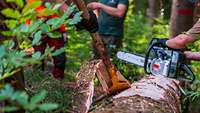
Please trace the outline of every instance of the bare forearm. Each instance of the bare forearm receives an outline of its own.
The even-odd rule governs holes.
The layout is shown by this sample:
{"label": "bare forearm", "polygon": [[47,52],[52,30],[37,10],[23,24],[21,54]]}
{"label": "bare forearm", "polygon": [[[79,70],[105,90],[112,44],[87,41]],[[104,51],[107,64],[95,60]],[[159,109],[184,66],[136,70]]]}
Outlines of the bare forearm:
{"label": "bare forearm", "polygon": [[[126,10],[126,9],[121,9],[112,7],[102,4],[100,4],[100,9],[109,14],[110,15],[121,18],[124,17]],[[124,7],[126,8],[126,6]]]}
{"label": "bare forearm", "polygon": [[184,53],[187,59],[191,60],[195,60],[200,61],[200,52],[195,52],[188,51],[184,52]]}
{"label": "bare forearm", "polygon": [[198,20],[193,27],[186,32],[188,34],[195,38],[200,38],[200,20]]}

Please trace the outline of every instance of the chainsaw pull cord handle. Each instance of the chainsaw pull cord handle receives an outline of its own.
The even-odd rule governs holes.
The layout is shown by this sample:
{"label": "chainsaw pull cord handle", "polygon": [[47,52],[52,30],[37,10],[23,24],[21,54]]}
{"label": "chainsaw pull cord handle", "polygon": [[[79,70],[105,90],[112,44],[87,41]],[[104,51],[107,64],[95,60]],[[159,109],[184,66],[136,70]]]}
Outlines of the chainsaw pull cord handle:
{"label": "chainsaw pull cord handle", "polygon": [[193,72],[189,66],[185,64],[181,64],[181,66],[180,66],[183,71],[185,71],[188,75],[192,77],[190,81],[189,79],[189,81],[185,79],[187,81],[191,83],[193,83],[193,82],[196,78]]}

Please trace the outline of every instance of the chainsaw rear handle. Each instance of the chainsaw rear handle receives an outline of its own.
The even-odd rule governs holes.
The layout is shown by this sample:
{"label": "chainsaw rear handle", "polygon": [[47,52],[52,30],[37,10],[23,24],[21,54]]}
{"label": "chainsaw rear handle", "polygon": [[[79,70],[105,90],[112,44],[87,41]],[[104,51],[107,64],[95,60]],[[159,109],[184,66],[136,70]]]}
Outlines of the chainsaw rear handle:
{"label": "chainsaw rear handle", "polygon": [[189,66],[185,64],[181,64],[181,69],[185,72],[190,76],[191,76],[191,79],[189,81],[186,77],[184,80],[190,82],[188,83],[193,83],[196,78],[194,74]]}

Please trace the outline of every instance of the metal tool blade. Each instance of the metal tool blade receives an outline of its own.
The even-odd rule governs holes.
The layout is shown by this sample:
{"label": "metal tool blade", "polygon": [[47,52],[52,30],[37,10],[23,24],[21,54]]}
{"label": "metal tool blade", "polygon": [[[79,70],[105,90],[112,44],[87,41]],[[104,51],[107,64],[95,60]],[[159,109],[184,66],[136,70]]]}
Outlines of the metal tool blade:
{"label": "metal tool blade", "polygon": [[143,56],[135,54],[122,52],[123,51],[118,51],[117,54],[117,58],[124,61],[134,64],[139,65],[137,66],[142,66],[143,67],[144,66],[145,58]]}

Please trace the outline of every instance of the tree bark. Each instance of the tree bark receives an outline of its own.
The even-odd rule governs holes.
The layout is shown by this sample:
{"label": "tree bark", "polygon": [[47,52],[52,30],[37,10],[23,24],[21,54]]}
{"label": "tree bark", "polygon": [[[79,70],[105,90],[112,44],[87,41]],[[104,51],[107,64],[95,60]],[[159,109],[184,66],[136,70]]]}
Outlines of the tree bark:
{"label": "tree bark", "polygon": [[172,5],[170,4],[172,4],[172,0],[161,0],[162,2],[162,6],[161,6],[164,11],[162,12],[164,13],[163,17],[165,20],[169,20],[170,19],[171,11],[172,7],[171,9]]}
{"label": "tree bark", "polygon": [[189,2],[191,1],[179,0],[173,0],[172,7],[170,22],[170,26],[169,30],[170,34],[169,34],[171,39],[172,38],[183,32],[184,32],[190,29],[193,25],[193,17],[194,7],[194,3]]}
{"label": "tree bark", "polygon": [[161,0],[148,0],[149,8],[147,10],[147,15],[150,19],[149,23],[151,24],[149,25],[153,25],[156,21],[154,20],[159,17],[161,13]]}
{"label": "tree bark", "polygon": [[181,113],[181,104],[180,99],[181,93],[179,89],[180,85],[178,81],[163,77],[149,76],[144,78],[139,81],[132,84],[132,87],[120,93],[112,98],[112,101],[108,102],[110,103],[99,107],[89,113]]}
{"label": "tree bark", "polygon": [[[99,101],[95,103],[92,103],[95,97],[93,96],[97,94],[94,89],[95,89],[94,83],[95,77],[95,75],[99,73],[98,71],[100,71],[99,66],[100,60],[95,60],[97,61],[92,61],[83,65],[81,69],[77,75],[77,83],[73,98],[72,106],[73,110],[71,113],[127,113],[181,113],[181,100],[180,102],[181,93],[179,89],[180,85],[180,84],[177,80],[168,78],[161,76],[147,76],[140,80],[132,84],[130,88],[116,95],[110,99],[104,99],[100,98],[101,101]],[[105,96],[103,91],[100,97],[103,95],[103,96],[108,97],[108,95]],[[91,107],[92,104],[94,105]]]}
{"label": "tree bark", "polygon": [[72,98],[72,109],[71,113],[87,113],[91,104],[92,104],[92,98],[94,94],[94,82],[96,70],[96,68],[95,66],[98,61],[90,61],[92,62],[88,62],[82,65],[80,70],[77,75],[76,79],[77,79],[76,83],[76,87],[74,92],[75,92]]}
{"label": "tree bark", "polygon": [[143,15],[145,15],[147,10],[146,10],[148,6],[148,1],[146,0],[131,0],[129,1],[131,5],[129,6],[133,5],[131,6],[135,6],[132,8],[132,12],[136,14],[140,14],[141,13]]}

